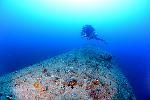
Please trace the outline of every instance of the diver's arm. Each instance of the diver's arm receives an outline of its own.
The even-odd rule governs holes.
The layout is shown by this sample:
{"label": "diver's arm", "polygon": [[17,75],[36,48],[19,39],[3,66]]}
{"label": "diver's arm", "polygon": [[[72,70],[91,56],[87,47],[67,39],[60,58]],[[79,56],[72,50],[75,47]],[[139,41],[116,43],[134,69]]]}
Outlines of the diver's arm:
{"label": "diver's arm", "polygon": [[86,37],[87,35],[83,32],[81,32],[81,37]]}

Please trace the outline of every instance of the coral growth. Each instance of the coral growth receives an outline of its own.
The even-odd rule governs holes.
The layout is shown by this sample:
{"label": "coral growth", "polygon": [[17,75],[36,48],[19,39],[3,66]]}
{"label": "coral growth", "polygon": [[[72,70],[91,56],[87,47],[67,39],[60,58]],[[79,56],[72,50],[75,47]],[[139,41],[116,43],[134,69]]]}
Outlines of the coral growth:
{"label": "coral growth", "polygon": [[33,85],[35,89],[40,90],[42,89],[42,84],[39,82],[35,82],[34,85]]}

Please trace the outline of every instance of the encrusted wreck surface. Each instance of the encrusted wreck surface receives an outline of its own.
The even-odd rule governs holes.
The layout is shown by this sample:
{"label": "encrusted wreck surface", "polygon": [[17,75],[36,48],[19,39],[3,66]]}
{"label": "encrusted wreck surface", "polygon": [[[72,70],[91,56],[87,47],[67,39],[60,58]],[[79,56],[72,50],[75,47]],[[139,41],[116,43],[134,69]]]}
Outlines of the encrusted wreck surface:
{"label": "encrusted wreck surface", "polygon": [[135,100],[135,97],[133,93],[132,89],[127,80],[124,76],[118,69],[116,64],[112,61],[113,59],[110,53],[104,51],[98,48],[92,47],[86,47],[82,48],[76,49],[60,55],[54,57],[39,63],[25,68],[15,72],[9,74],[2,77],[0,77],[0,100]]}

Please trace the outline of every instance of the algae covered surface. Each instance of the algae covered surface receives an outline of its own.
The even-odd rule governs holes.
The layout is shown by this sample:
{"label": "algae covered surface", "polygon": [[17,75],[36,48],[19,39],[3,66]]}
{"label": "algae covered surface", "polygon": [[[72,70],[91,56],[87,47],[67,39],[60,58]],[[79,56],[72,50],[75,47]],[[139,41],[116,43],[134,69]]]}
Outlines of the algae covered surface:
{"label": "algae covered surface", "polygon": [[118,68],[117,64],[113,61],[113,58],[111,54],[99,48],[95,47],[87,46],[88,47],[83,47],[76,49],[70,51],[51,58],[41,62],[11,73],[4,76],[0,77],[0,100],[136,100],[135,96],[133,92],[132,88],[128,82],[128,81]]}

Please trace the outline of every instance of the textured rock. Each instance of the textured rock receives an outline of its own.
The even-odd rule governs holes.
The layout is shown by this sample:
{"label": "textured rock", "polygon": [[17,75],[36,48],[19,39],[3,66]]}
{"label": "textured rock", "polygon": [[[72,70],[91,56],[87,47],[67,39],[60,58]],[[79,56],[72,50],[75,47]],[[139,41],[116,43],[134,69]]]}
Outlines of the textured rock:
{"label": "textured rock", "polygon": [[39,63],[11,73],[2,77],[0,77],[0,100],[135,100],[135,97],[133,93],[132,89],[127,80],[124,76],[119,70],[114,62],[111,54],[98,48],[92,47],[82,47],[54,57]]}

